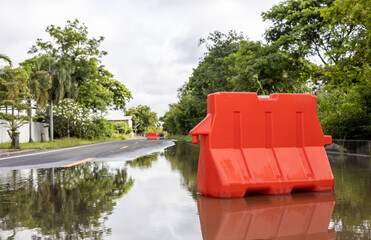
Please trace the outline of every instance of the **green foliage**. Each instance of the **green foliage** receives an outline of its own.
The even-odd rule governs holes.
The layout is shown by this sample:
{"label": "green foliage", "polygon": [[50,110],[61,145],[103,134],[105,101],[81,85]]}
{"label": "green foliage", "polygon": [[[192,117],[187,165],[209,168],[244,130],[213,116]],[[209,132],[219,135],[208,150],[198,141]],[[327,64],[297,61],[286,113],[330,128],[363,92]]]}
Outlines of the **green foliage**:
{"label": "green foliage", "polygon": [[[55,133],[56,137],[62,138],[67,137],[72,137],[92,139],[104,139],[113,137],[117,130],[117,126],[113,123],[108,121],[103,118],[96,115],[92,115],[90,110],[76,101],[76,100],[66,98],[61,101],[58,105],[54,106],[54,123]],[[49,123],[49,111],[39,111],[38,113],[37,120],[43,122]],[[127,131],[130,131],[129,127]],[[126,132],[122,134],[128,134]]]}
{"label": "green foliage", "polygon": [[102,239],[111,233],[105,225],[108,216],[113,211],[117,201],[130,191],[134,184],[134,180],[128,174],[126,169],[115,169],[109,168],[105,163],[87,163],[68,168],[30,170],[29,174],[19,174],[15,171],[10,174],[12,181],[3,180],[0,189],[0,218],[5,220],[2,230],[18,232],[20,226],[29,229],[34,229],[33,236],[37,238],[60,239],[60,238],[73,239]]}
{"label": "green foliage", "polygon": [[42,70],[43,63],[47,60],[46,56],[42,56],[29,59],[20,64],[29,74],[28,85],[29,90],[31,95],[31,99],[35,100],[38,107],[45,107],[49,100],[49,92],[51,88],[52,84],[52,78],[49,72],[46,71],[49,68],[44,67],[45,70]]}
{"label": "green foliage", "polygon": [[283,92],[303,92],[307,91],[307,87],[305,85],[309,77],[308,73],[310,65],[305,61],[298,62],[293,59],[285,52],[280,51],[276,45],[264,45],[260,42],[242,41],[240,43],[240,49],[235,53],[229,55],[225,60],[229,64],[232,74],[230,86],[233,86],[232,90],[239,92],[245,91],[248,92],[256,92],[265,95],[272,93]]}
{"label": "green foliage", "polygon": [[266,31],[266,38],[269,42],[274,43],[280,46],[285,50],[290,52],[293,57],[297,58],[316,55],[321,59],[324,64],[328,61],[323,52],[337,44],[335,39],[333,39],[331,33],[325,30],[328,21],[321,16],[322,9],[327,9],[335,0],[286,0],[272,7],[270,11],[262,13],[263,19],[273,22],[273,26]]}
{"label": "green foliage", "polygon": [[[44,96],[49,97],[49,104],[52,110],[54,104],[58,104],[65,98],[77,99],[77,102],[94,112],[100,111],[102,113],[112,108],[118,110],[125,110],[125,106],[127,101],[132,98],[131,93],[123,84],[114,79],[113,74],[106,70],[101,63],[101,58],[108,53],[99,48],[104,39],[102,36],[97,39],[88,37],[88,31],[87,27],[76,19],[74,22],[68,21],[64,27],[49,25],[46,30],[52,40],[44,41],[41,39],[37,39],[36,44],[31,47],[29,53],[34,54],[38,54],[36,57],[26,60],[22,65],[30,70],[34,74],[32,78],[37,77],[41,78],[41,71],[45,71],[50,75],[52,82],[48,92],[48,96],[36,90],[39,85],[33,82],[34,96],[44,105]],[[49,113],[50,118],[49,122],[53,123],[53,111]],[[53,124],[51,124],[51,140],[54,135]]]}
{"label": "green foliage", "polygon": [[192,136],[188,134],[186,135],[166,135],[166,139],[174,139],[178,141],[191,142],[192,140]]}
{"label": "green foliage", "polygon": [[231,30],[227,35],[217,31],[210,34],[207,40],[201,39],[200,43],[206,43],[207,51],[190,77],[188,82],[179,89],[179,103],[169,104],[169,110],[163,117],[164,129],[173,134],[186,134],[206,116],[206,103],[207,95],[219,91],[247,91],[265,95],[280,92],[317,94],[319,99],[319,117],[325,132],[335,137],[358,138],[370,139],[371,135],[371,73],[370,69],[371,55],[371,2],[366,0],[286,0],[274,6],[267,12],[262,14],[264,20],[270,20],[274,25],[266,31],[265,37],[268,43],[251,42]]}
{"label": "green foliage", "polygon": [[[91,144],[96,143],[112,141],[123,140],[127,139],[126,136],[120,135],[120,136],[116,138],[116,135],[111,138],[100,138],[91,140],[78,138],[75,137],[63,138],[56,139],[52,141],[44,142],[30,142],[20,143],[20,149],[49,149],[56,148],[69,147],[74,146]],[[11,146],[9,142],[5,143],[0,143],[0,149],[9,149]]]}
{"label": "green foliage", "polygon": [[119,132],[117,133],[125,134],[129,134],[133,131],[132,130],[128,125],[127,123],[123,122],[118,122],[114,124],[114,128]]}
{"label": "green foliage", "polygon": [[149,128],[153,128],[156,129],[156,124],[158,121],[157,115],[156,113],[151,111],[150,107],[145,105],[138,105],[140,106],[130,108],[126,113],[128,115],[133,116],[133,122],[134,130],[138,133],[142,134],[148,131]]}
{"label": "green foliage", "polygon": [[131,92],[122,84],[118,81],[113,78],[113,74],[103,68],[103,66],[99,66],[95,58],[90,61],[90,67],[91,75],[86,82],[82,83],[79,88],[79,94],[77,98],[79,102],[95,112],[100,111],[106,111],[111,108],[117,110],[125,110],[126,102],[132,98]]}
{"label": "green foliage", "polygon": [[200,148],[198,146],[188,142],[177,141],[174,146],[168,147],[170,148],[165,149],[165,155],[166,159],[170,162],[172,169],[175,169],[181,173],[183,178],[182,181],[182,185],[191,193],[193,198],[196,199],[197,197],[197,176],[198,160]]}
{"label": "green foliage", "polygon": [[343,92],[342,88],[335,89],[329,92],[321,92],[318,96],[318,114],[324,133],[330,135],[334,138],[343,139],[348,139],[350,135],[351,138],[366,139],[371,135],[370,116],[367,115],[367,106],[359,88],[354,87],[347,92]]}
{"label": "green foliage", "polygon": [[192,76],[189,79],[185,86],[180,90],[182,94],[190,92],[200,100],[206,99],[207,95],[214,92],[223,91],[229,91],[233,89],[228,87],[230,76],[229,66],[223,58],[230,56],[229,55],[238,51],[240,47],[240,42],[244,37],[231,30],[227,35],[215,30],[216,32],[211,33],[207,39],[200,39],[200,44],[205,44],[208,51],[200,62],[197,68],[193,70]]}
{"label": "green foliage", "polygon": [[152,166],[152,162],[158,160],[159,153],[157,152],[158,153],[153,153],[149,155],[144,156],[137,158],[134,160],[127,161],[125,164],[126,166],[129,165],[130,167],[142,169],[150,168]]}
{"label": "green foliage", "polygon": [[[22,66],[30,72],[31,81],[37,77],[43,77],[44,81],[40,83],[44,89],[48,89],[48,94],[44,93],[48,99],[54,103],[58,103],[65,98],[76,98],[78,91],[78,87],[76,82],[72,79],[71,75],[74,71],[74,66],[70,62],[66,60],[62,61],[57,61],[56,57],[51,57],[47,55],[40,55],[35,57],[28,59],[21,63]],[[51,84],[48,83],[49,79],[47,78],[51,78]],[[47,73],[50,77],[46,77]],[[39,97],[37,94],[35,98]]]}
{"label": "green foliage", "polygon": [[32,46],[29,52],[32,53],[36,53],[42,51],[48,55],[60,59],[67,57],[75,61],[84,60],[89,57],[94,57],[99,58],[107,54],[107,52],[98,49],[105,38],[101,36],[97,39],[93,38],[88,39],[88,30],[84,23],[80,24],[79,20],[77,18],[74,22],[68,21],[65,27],[63,28],[59,26],[51,25],[46,28],[46,32],[52,37],[53,41],[45,41],[44,43],[42,39],[37,39],[36,44]]}
{"label": "green foliage", "polygon": [[21,68],[17,68],[13,69],[10,67],[5,67],[0,74],[0,106],[11,107],[11,113],[0,112],[0,119],[6,120],[6,124],[9,128],[8,133],[12,141],[12,147],[15,147],[15,136],[18,129],[28,120],[27,116],[20,115],[16,115],[15,110],[21,111],[29,109],[29,105],[26,101],[28,97],[29,93],[27,85],[27,80],[29,77],[26,71]]}
{"label": "green foliage", "polygon": [[196,98],[190,94],[186,94],[180,99],[178,103],[169,105],[169,111],[166,112],[163,118],[164,123],[163,126],[164,130],[169,132],[172,134],[180,134],[184,135],[188,134],[189,130],[191,129],[201,121],[206,114],[206,100],[201,101]]}
{"label": "green foliage", "polygon": [[289,0],[276,5],[269,11],[263,14],[263,19],[273,21],[273,27],[267,30],[266,35],[267,40],[288,51],[294,59],[317,57],[322,61],[323,65],[318,66],[318,75],[314,77],[314,82],[324,84],[323,91],[319,93],[319,117],[325,131],[335,137],[348,138],[370,138],[371,118],[370,70],[371,54],[371,14],[370,10],[371,2],[363,0]]}
{"label": "green foliage", "polygon": [[94,128],[95,136],[101,137],[104,138],[108,137],[112,137],[116,131],[114,123],[113,123],[102,118],[98,118],[93,121],[94,125],[93,124]]}
{"label": "green foliage", "polygon": [[[274,45],[265,45],[260,42],[255,42],[244,40],[242,36],[232,31],[227,35],[217,32],[211,33],[208,39],[211,43],[206,43],[208,51],[205,56],[199,63],[198,67],[194,70],[189,80],[179,91],[179,103],[169,105],[169,111],[163,116],[164,124],[164,129],[172,134],[186,134],[206,116],[207,104],[207,95],[216,92],[221,91],[238,92],[243,91],[256,92],[259,94],[269,94],[275,92],[307,92],[309,89],[306,84],[310,76],[309,72],[313,67],[310,63],[304,60],[299,61],[294,59],[288,54],[280,50],[278,46]],[[200,42],[206,42],[204,39]]]}
{"label": "green foliage", "polygon": [[59,64],[58,66],[69,70],[67,73],[60,70],[56,73],[56,77],[64,77],[64,79],[53,82],[53,88],[55,88],[55,93],[53,97],[53,102],[58,102],[66,97],[71,98],[77,98],[78,102],[95,111],[106,111],[111,108],[124,110],[126,102],[132,97],[130,91],[122,84],[113,78],[113,74],[106,70],[101,63],[101,58],[108,53],[99,49],[104,37],[101,36],[97,39],[88,37],[88,31],[87,27],[76,19],[74,22],[68,21],[65,27],[51,25],[46,29],[53,41],[44,41],[41,39],[37,39],[36,44],[32,46],[29,53],[43,53]]}
{"label": "green foliage", "polygon": [[6,62],[11,66],[12,66],[12,61],[11,60],[7,55],[3,54],[0,53],[0,60],[2,60]]}
{"label": "green foliage", "polygon": [[183,87],[179,89],[179,103],[169,105],[169,111],[164,116],[164,129],[172,134],[185,134],[206,116],[206,107],[207,95],[214,92],[223,91],[232,91],[233,87],[231,83],[231,65],[224,59],[229,56],[229,55],[238,51],[240,47],[240,41],[243,40],[243,36],[231,30],[228,34],[224,34],[218,31],[215,31],[209,35],[207,39],[200,39],[200,44],[205,44],[208,52],[205,54],[204,58],[200,60],[198,67],[194,69],[192,75],[187,83]]}

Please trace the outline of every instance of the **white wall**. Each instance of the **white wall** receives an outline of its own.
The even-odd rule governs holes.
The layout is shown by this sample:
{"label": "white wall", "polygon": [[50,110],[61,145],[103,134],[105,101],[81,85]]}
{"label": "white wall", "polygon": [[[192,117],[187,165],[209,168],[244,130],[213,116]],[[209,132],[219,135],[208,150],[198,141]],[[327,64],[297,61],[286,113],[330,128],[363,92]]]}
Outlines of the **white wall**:
{"label": "white wall", "polygon": [[[49,129],[48,124],[44,123],[34,122],[32,124],[32,137],[33,141],[41,141],[41,133],[44,133],[44,141],[49,141]],[[11,140],[7,131],[8,130],[7,125],[5,121],[0,119],[0,143],[5,142],[10,142]],[[20,132],[20,142],[28,142],[29,140],[29,122],[18,129],[18,132]]]}

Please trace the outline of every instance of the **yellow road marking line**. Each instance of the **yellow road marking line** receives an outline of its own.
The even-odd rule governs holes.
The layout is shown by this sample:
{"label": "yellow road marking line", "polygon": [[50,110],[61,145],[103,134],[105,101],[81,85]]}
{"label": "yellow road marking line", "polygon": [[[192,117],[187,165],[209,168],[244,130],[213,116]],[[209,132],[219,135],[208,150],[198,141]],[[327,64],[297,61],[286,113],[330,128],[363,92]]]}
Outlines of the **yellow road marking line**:
{"label": "yellow road marking line", "polygon": [[123,146],[125,147],[121,147],[121,149],[127,148],[129,146]]}
{"label": "yellow road marking line", "polygon": [[112,149],[110,152],[114,152]]}
{"label": "yellow road marking line", "polygon": [[89,161],[94,159],[96,158],[88,158],[81,160],[73,163],[62,166],[63,167],[70,167],[75,165],[80,164],[84,162]]}
{"label": "yellow road marking line", "polygon": [[138,144],[140,142],[135,142],[135,144]]}

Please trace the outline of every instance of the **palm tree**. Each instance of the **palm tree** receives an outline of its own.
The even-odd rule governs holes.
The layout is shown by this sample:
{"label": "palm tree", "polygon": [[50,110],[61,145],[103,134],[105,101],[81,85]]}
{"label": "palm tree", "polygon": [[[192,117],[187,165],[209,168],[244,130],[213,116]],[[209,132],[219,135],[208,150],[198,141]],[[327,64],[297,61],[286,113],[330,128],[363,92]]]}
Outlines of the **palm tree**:
{"label": "palm tree", "polygon": [[1,59],[5,61],[11,66],[12,66],[12,62],[8,56],[4,54],[1,54],[0,52],[0,59]]}
{"label": "palm tree", "polygon": [[[0,60],[3,60],[5,61],[9,64],[10,68],[12,66],[12,62],[11,60],[7,55],[3,54],[0,53]],[[7,114],[8,111],[8,107],[9,106],[5,105],[5,110]],[[2,69],[0,69],[0,72],[2,72]]]}
{"label": "palm tree", "polygon": [[44,55],[41,56],[43,60],[44,70],[51,76],[52,82],[51,86],[49,90],[49,104],[50,126],[50,138],[51,142],[54,138],[53,121],[53,105],[56,104],[65,98],[76,98],[78,91],[78,87],[77,83],[72,80],[71,76],[74,71],[74,67],[69,61],[65,61],[61,60],[56,62],[55,58]]}
{"label": "palm tree", "polygon": [[29,142],[33,142],[32,135],[32,100],[36,101],[36,108],[42,107],[42,108],[46,106],[48,102],[49,96],[49,88],[50,90],[52,80],[50,74],[45,71],[40,69],[43,61],[43,59],[39,57],[34,57],[36,58],[29,59],[20,64],[29,72],[28,86],[30,93],[30,97],[28,101],[30,106],[29,115],[30,119],[29,132]]}

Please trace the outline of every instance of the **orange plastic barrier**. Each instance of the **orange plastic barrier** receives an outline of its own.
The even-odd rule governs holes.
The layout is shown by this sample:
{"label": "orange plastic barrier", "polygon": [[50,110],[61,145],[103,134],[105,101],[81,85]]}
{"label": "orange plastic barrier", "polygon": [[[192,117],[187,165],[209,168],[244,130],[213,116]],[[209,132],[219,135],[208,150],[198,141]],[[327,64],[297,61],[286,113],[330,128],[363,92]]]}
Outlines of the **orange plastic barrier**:
{"label": "orange plastic barrier", "polygon": [[229,199],[219,199],[198,195],[197,201],[199,216],[203,239],[221,240],[228,239],[240,240],[255,239],[278,239],[282,240],[303,239],[323,240],[336,238],[336,232],[332,229],[328,230],[335,202],[335,198],[333,192],[317,192],[315,193],[297,193],[290,195],[282,196],[253,196],[249,198]]}
{"label": "orange plastic barrier", "polygon": [[189,132],[193,137],[193,143],[198,144],[198,135],[201,135],[201,145],[198,168],[197,181],[197,188],[199,193],[215,197],[225,198],[244,197],[246,192],[251,191],[267,194],[288,194],[294,189],[304,189],[310,191],[323,191],[332,190],[334,185],[334,179],[324,147],[332,142],[331,136],[324,136],[317,115],[316,97],[308,94],[275,94],[268,96],[258,97],[256,93],[228,93],[222,92],[208,95],[208,113],[205,119]]}
{"label": "orange plastic barrier", "polygon": [[158,137],[157,133],[153,132],[148,132],[147,135],[147,140],[157,140],[158,138]]}

